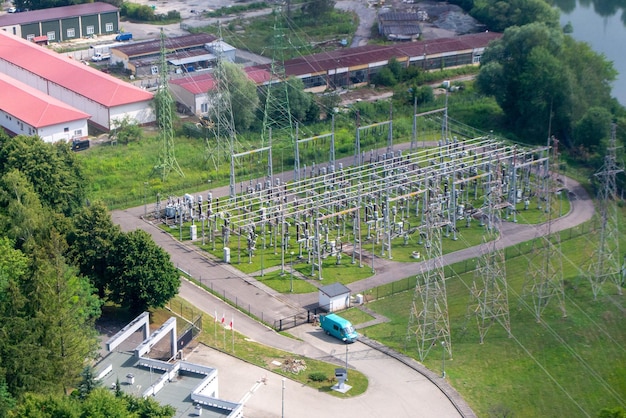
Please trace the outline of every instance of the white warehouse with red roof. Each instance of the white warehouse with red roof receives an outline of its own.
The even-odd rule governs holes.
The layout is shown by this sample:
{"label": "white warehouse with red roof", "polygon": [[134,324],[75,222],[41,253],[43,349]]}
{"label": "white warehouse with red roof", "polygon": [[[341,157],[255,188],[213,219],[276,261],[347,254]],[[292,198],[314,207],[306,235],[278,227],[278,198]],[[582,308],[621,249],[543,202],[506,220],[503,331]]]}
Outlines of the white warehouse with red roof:
{"label": "white warehouse with red roof", "polygon": [[17,135],[21,134],[31,136],[36,135],[46,142],[70,141],[86,137],[88,132],[87,122],[90,115],[72,107],[6,75],[0,73],[0,123],[9,133]]}
{"label": "white warehouse with red roof", "polygon": [[152,106],[153,94],[109,75],[21,38],[0,30],[0,72],[34,88],[66,104],[90,115],[89,123],[103,130],[111,130],[121,119],[128,118],[140,124],[146,124],[156,121],[155,113]]}

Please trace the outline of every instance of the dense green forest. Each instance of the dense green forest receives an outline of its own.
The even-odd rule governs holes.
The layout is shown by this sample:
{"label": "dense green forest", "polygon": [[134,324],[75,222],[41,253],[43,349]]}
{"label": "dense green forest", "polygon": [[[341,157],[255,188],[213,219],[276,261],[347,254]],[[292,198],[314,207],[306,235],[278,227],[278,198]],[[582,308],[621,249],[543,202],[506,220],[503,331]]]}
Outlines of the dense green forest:
{"label": "dense green forest", "polygon": [[[33,416],[26,412],[38,405],[57,405],[61,409],[104,408],[114,404],[123,413],[103,412],[96,416],[128,416],[134,401],[118,395],[116,402],[110,402],[106,393],[85,394],[83,402],[62,397],[77,387],[86,364],[93,360],[99,347],[94,322],[100,316],[102,303],[109,303],[132,312],[162,306],[178,292],[179,277],[166,252],[156,245],[148,234],[142,231],[125,233],[112,223],[108,210],[102,203],[86,201],[83,184],[87,181],[69,144],[48,144],[35,137],[18,136],[10,138],[0,133],[0,416],[4,416],[18,403],[14,416]],[[67,416],[82,416],[69,411]]]}

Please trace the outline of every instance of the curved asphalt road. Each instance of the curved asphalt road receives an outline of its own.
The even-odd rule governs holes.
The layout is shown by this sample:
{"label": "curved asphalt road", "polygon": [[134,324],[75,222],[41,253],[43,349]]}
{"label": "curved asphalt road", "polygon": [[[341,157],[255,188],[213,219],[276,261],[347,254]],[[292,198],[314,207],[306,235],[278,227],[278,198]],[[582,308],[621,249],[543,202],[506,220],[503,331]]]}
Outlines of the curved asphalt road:
{"label": "curved asphalt road", "polygon": [[[453,388],[446,384],[435,386],[421,374],[397,361],[381,355],[373,355],[360,360],[350,358],[349,363],[367,375],[370,381],[368,391],[357,400],[319,399],[317,392],[301,388],[293,382],[289,383],[293,405],[298,405],[298,417],[340,414],[347,407],[351,416],[444,417],[473,416],[470,409]],[[257,314],[269,318],[286,318],[302,310],[302,306],[317,302],[317,293],[301,295],[281,295],[227,264],[210,259],[192,246],[178,242],[170,235],[149,222],[141,220],[144,210],[142,206],[112,212],[112,219],[125,230],[143,229],[152,235],[156,243],[169,253],[174,264],[217,292],[235,296],[239,306],[248,306]],[[344,346],[325,340],[322,332],[308,324],[298,327],[291,332],[301,337],[302,341],[285,337],[228,305],[184,279],[180,289],[181,296],[210,316],[225,314],[227,319],[234,317],[236,331],[260,343],[304,356],[342,363]],[[376,258],[376,274],[370,278],[348,285],[353,294],[370,288],[417,274],[423,269],[423,263],[402,263]],[[565,179],[572,201],[570,212],[552,223],[551,232],[572,228],[592,218],[594,211],[593,202],[580,184],[570,179]],[[536,227],[508,222],[503,224],[502,237],[497,244],[500,249],[527,241],[547,231],[546,225]],[[255,395],[245,402],[249,417],[278,416],[279,405],[267,402],[263,396]],[[479,256],[479,247],[473,247],[445,255],[444,265]],[[373,352],[359,342],[349,347],[356,352],[365,353]],[[212,190],[215,197],[228,195],[228,186]],[[220,369],[221,386],[228,378],[223,374],[235,371]],[[459,413],[448,397],[454,398],[464,412]],[[288,182],[292,176],[292,172],[277,176]],[[207,361],[216,362],[217,354],[213,353]],[[236,385],[242,395],[248,388]],[[148,205],[148,211],[154,211],[153,205]],[[446,392],[446,397],[437,387]],[[315,411],[307,416],[306,411]],[[258,379],[256,375],[247,378]],[[238,401],[236,397],[228,400]]]}

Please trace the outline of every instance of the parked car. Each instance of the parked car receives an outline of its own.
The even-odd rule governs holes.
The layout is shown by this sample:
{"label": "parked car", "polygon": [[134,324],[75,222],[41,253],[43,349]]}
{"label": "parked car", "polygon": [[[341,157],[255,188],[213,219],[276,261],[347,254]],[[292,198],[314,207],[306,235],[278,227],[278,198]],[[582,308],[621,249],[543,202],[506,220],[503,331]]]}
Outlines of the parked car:
{"label": "parked car", "polygon": [[127,41],[132,40],[133,35],[131,34],[133,33],[129,33],[123,32],[125,33],[120,33],[116,36],[115,40],[118,41]]}
{"label": "parked car", "polygon": [[110,52],[97,52],[92,56],[91,60],[95,62],[101,61],[108,60],[112,57],[111,56]]}
{"label": "parked car", "polygon": [[358,338],[358,334],[352,324],[347,320],[333,313],[325,315],[320,315],[320,325],[327,335],[331,335],[347,343],[354,343]]}
{"label": "parked car", "polygon": [[15,13],[17,12],[17,8],[15,7],[9,7],[7,10],[8,13]]}

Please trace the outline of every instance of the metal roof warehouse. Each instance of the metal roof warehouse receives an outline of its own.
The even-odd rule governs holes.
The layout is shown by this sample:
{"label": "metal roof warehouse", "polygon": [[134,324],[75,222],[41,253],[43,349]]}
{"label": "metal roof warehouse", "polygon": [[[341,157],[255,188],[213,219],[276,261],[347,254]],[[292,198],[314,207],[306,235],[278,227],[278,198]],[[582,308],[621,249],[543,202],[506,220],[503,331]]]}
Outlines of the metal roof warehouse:
{"label": "metal roof warehouse", "polygon": [[[329,88],[333,89],[358,85],[370,82],[373,76],[386,66],[392,58],[405,65],[419,66],[425,70],[431,70],[466,65],[479,64],[481,55],[490,42],[501,37],[501,33],[489,32],[482,32],[461,36],[406,43],[391,46],[369,45],[359,47],[343,49],[301,57],[285,61],[284,66],[286,76],[300,77],[309,91],[320,92]],[[262,65],[257,67],[269,69],[269,65]]]}
{"label": "metal roof warehouse", "polygon": [[[87,123],[89,115],[12,78],[0,73],[0,124],[4,129],[13,134],[37,135],[47,142],[68,141],[85,137],[87,133]],[[19,96],[19,100],[13,99]]]}
{"label": "metal roof warehouse", "polygon": [[91,36],[105,35],[119,32],[119,9],[112,5],[100,2],[95,2],[23,12],[4,15],[0,15],[0,29],[29,40],[39,36],[46,36],[49,42],[59,42]]}
{"label": "metal roof warehouse", "polygon": [[151,105],[153,94],[83,64],[18,37],[0,30],[0,72],[31,86],[67,104],[91,115],[90,122],[102,129],[108,130],[115,126],[117,120],[128,117],[141,125],[155,121],[155,115]]}

